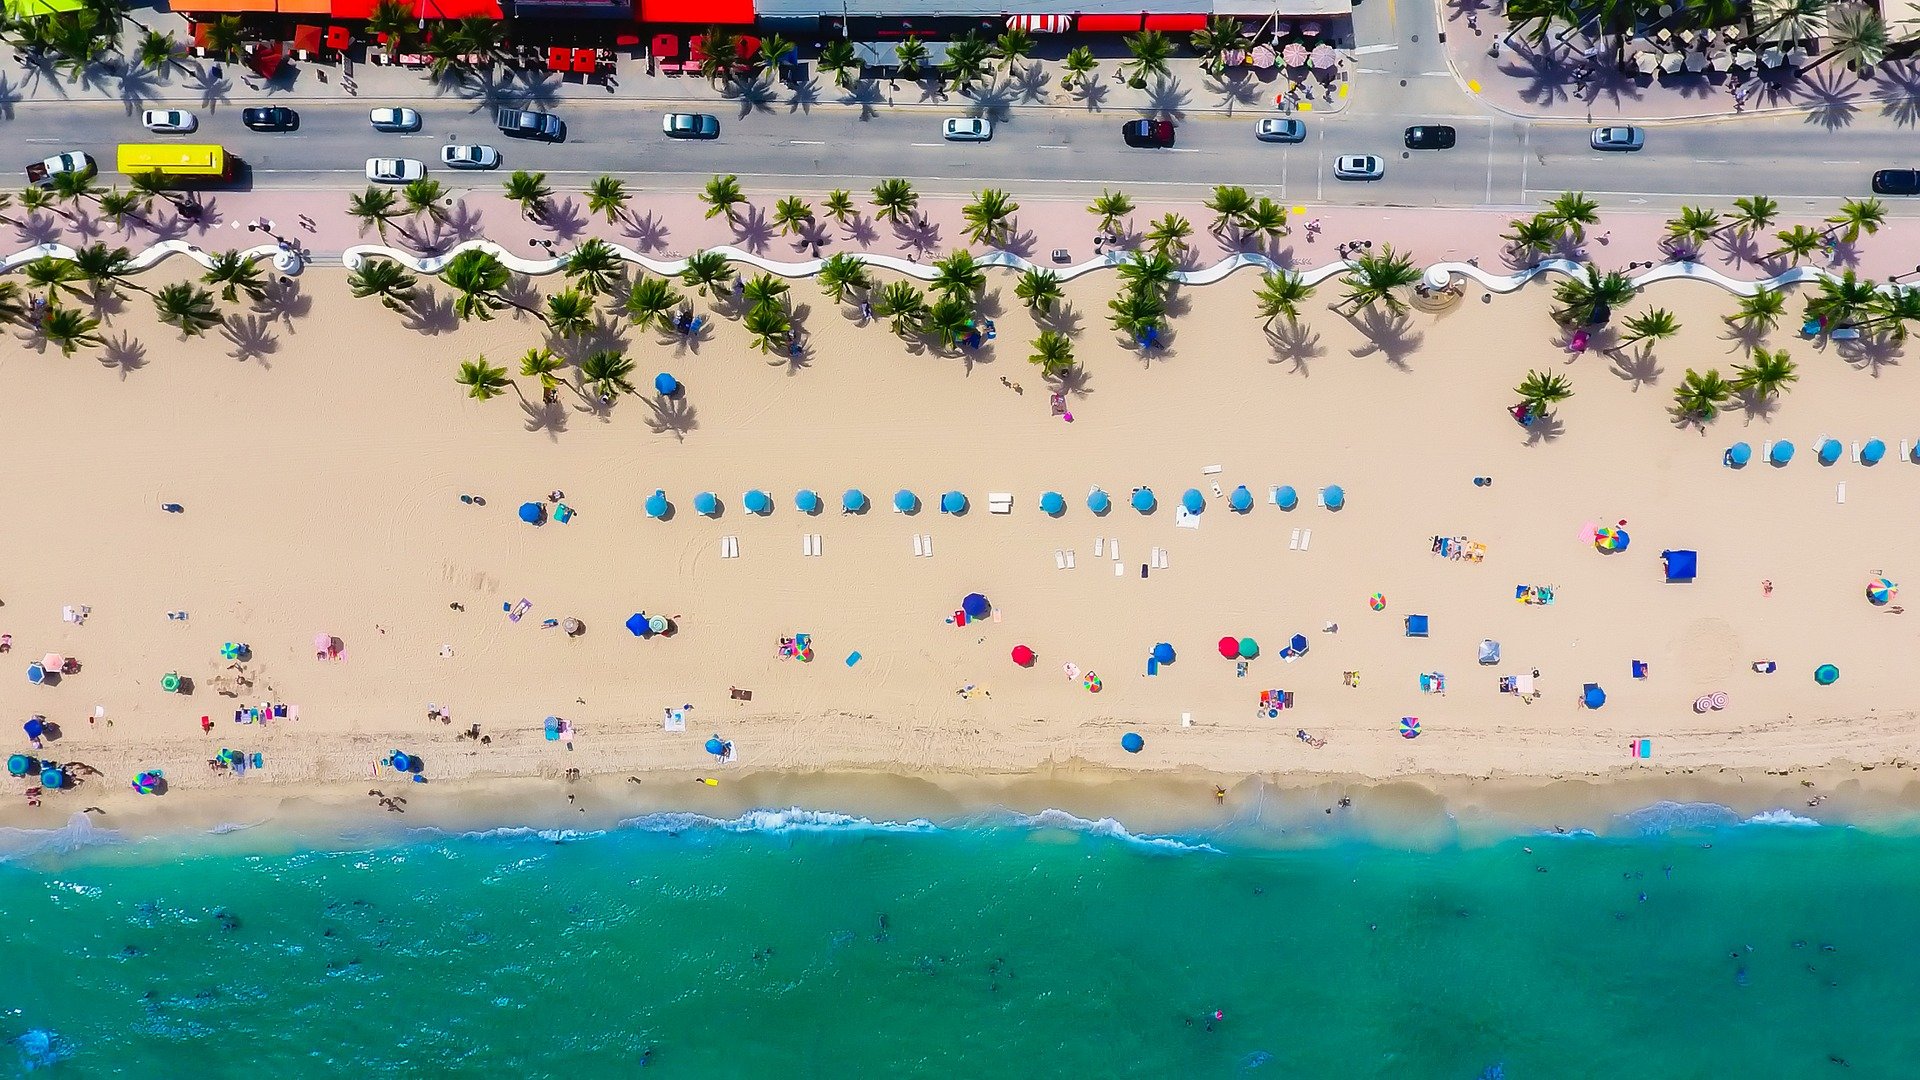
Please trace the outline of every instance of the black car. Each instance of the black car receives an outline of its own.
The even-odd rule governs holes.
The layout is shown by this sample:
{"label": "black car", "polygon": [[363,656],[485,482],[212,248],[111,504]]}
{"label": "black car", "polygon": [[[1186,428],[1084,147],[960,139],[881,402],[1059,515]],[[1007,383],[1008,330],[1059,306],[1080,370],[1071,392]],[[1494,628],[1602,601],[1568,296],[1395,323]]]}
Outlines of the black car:
{"label": "black car", "polygon": [[505,134],[518,137],[540,139],[553,142],[565,141],[566,125],[555,115],[541,111],[503,108],[496,113],[496,126]]}
{"label": "black car", "polygon": [[1910,169],[1888,169],[1876,171],[1872,176],[1871,189],[1875,194],[1894,195],[1913,195],[1920,194],[1920,170]]}
{"label": "black car", "polygon": [[1175,140],[1175,126],[1170,120],[1136,119],[1122,124],[1123,139],[1129,147],[1153,147],[1158,148],[1171,146]]}
{"label": "black car", "polygon": [[254,131],[289,131],[298,129],[299,117],[295,110],[285,107],[250,107],[243,109],[241,118],[244,126]]}
{"label": "black car", "polygon": [[1442,150],[1452,148],[1456,140],[1456,132],[1453,127],[1441,125],[1422,125],[1406,128],[1404,142],[1407,149],[1422,150]]}

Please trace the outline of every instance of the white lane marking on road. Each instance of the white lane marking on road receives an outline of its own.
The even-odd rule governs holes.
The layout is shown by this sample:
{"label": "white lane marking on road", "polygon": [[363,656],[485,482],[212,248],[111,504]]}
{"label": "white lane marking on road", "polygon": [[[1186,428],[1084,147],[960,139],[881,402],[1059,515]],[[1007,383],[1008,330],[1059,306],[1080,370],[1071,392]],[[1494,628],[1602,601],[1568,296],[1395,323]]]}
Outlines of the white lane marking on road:
{"label": "white lane marking on road", "polygon": [[1069,149],[1065,144],[1043,144],[1033,147],[1036,149]]}
{"label": "white lane marking on road", "polygon": [[1353,55],[1358,56],[1398,50],[1401,46],[1397,43],[1385,43],[1360,46],[1351,50]]}
{"label": "white lane marking on road", "polygon": [[1703,159],[1695,163],[1702,164],[1726,165],[1732,162],[1725,160],[1719,160]]}
{"label": "white lane marking on road", "polygon": [[928,148],[937,147],[943,144],[939,143],[911,143],[910,146],[920,148]]}
{"label": "white lane marking on road", "polygon": [[1169,148],[1170,152],[1181,153],[1199,153],[1200,150],[1193,148]]}
{"label": "white lane marking on road", "polygon": [[1862,163],[1858,160],[1838,161],[1828,160],[1821,163],[1830,166],[1845,165],[1857,165]]}
{"label": "white lane marking on road", "polygon": [[825,145],[825,141],[799,140],[789,140],[789,145],[821,146]]}

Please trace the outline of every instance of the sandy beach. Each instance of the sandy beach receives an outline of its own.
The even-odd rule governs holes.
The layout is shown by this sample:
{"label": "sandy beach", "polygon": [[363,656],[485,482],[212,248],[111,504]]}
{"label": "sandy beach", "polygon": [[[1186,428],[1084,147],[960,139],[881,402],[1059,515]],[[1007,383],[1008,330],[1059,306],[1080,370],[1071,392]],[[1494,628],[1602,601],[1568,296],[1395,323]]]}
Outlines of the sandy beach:
{"label": "sandy beach", "polygon": [[[998,321],[990,347],[956,356],[909,349],[880,326],[860,327],[803,280],[792,291],[811,348],[803,363],[769,362],[726,317],[693,350],[609,317],[603,345],[627,349],[642,385],[671,370],[685,394],[664,404],[648,393],[603,408],[563,388],[557,404],[467,400],[452,374],[478,353],[511,370],[542,329],[526,317],[458,325],[444,307],[417,322],[348,295],[342,270],[311,267],[276,312],[246,316],[237,332],[183,343],[137,295],[107,326],[108,348],[65,359],[13,339],[0,354],[0,385],[15,407],[0,440],[0,473],[21,497],[0,546],[12,574],[0,613],[17,675],[0,686],[7,713],[58,724],[44,756],[92,765],[102,776],[38,809],[6,803],[8,824],[53,823],[85,802],[120,812],[160,805],[125,788],[133,772],[163,768],[175,797],[256,791],[262,805],[384,778],[373,763],[397,747],[422,756],[431,783],[408,787],[416,805],[517,777],[755,778],[771,799],[782,775],[1049,777],[1141,771],[1197,783],[1253,778],[1362,782],[1427,777],[1618,780],[1687,772],[1880,768],[1904,775],[1919,676],[1902,664],[1915,632],[1895,610],[1864,599],[1870,571],[1900,580],[1918,470],[1907,462],[1816,464],[1816,438],[1905,440],[1914,394],[1896,360],[1861,366],[1778,331],[1802,378],[1773,409],[1727,412],[1705,433],[1674,425],[1666,410],[1681,371],[1741,361],[1720,319],[1734,301],[1707,285],[1662,285],[1641,300],[1674,310],[1684,329],[1641,366],[1557,349],[1546,286],[1433,314],[1338,316],[1324,287],[1296,334],[1262,335],[1249,273],[1177,294],[1170,345],[1145,360],[1105,328],[1105,278],[1068,287],[1081,367],[1068,388],[1072,424],[1050,414],[1047,384],[1026,358],[1035,327],[1004,274],[990,274],[984,311]],[[1570,376],[1576,394],[1530,434],[1507,414],[1514,384],[1535,367]],[[1787,468],[1722,466],[1728,443],[1788,438],[1803,451]],[[252,689],[230,698],[213,691],[226,641],[250,645]],[[1667,585],[1657,556],[1664,547],[1699,550],[1699,580]],[[532,528],[514,511],[558,489],[575,517]],[[55,686],[29,685],[25,665],[51,651],[82,664]],[[1263,649],[1243,677],[1214,648],[1221,635],[1256,637]],[[264,700],[298,705],[299,719],[236,725],[235,708]],[[636,610],[672,616],[678,632],[642,641],[622,625]],[[1631,549],[1603,556],[1582,530],[1625,520]],[[949,620],[968,591],[991,597],[997,615],[959,629]],[[223,746],[264,757],[241,779],[205,763]],[[1436,533],[1486,545],[1479,563],[1435,556]],[[1207,496],[1197,530],[1177,527],[1173,509],[1190,486]],[[1497,692],[1498,677],[1537,670],[1538,701]],[[717,766],[701,746],[716,731],[736,744],[738,761]],[[811,634],[813,662],[780,659],[779,639]],[[1253,511],[1233,515],[1213,484],[1255,492]],[[1145,517],[1124,505],[1134,486],[1151,485],[1161,506]],[[670,521],[648,520],[641,504],[658,487],[675,505]],[[891,493],[906,487],[927,505],[914,517],[890,512]],[[1552,585],[1552,606],[1516,604],[1518,584]],[[1302,507],[1282,513],[1265,494],[1282,483],[1302,492]],[[1277,718],[1256,711],[1263,689],[1295,695]],[[873,497],[867,514],[837,513],[846,487]],[[741,510],[748,488],[773,493],[770,516]],[[1179,658],[1147,677],[1148,651],[1164,640]],[[803,486],[828,501],[817,518],[792,509]],[[572,724],[572,746],[542,736],[548,715]],[[963,517],[934,511],[948,489],[970,498]],[[1084,508],[1095,484],[1117,501],[1105,518]],[[690,705],[684,733],[662,731],[663,710]],[[1338,513],[1313,505],[1327,483],[1348,493]],[[1062,674],[1066,663],[1101,676],[1099,694]],[[1482,638],[1502,643],[1500,665],[1475,664]],[[1431,616],[1430,637],[1404,636],[1407,614]],[[142,278],[151,287],[187,274],[178,261]],[[315,659],[315,634],[338,638],[340,657]],[[717,520],[692,511],[706,489],[722,500]],[[1016,496],[1011,515],[988,513],[990,491]],[[1586,682],[1606,688],[1604,709],[1580,706]],[[1310,641],[1294,663],[1276,655],[1294,633]],[[1067,497],[1059,519],[1037,509],[1047,490]],[[547,618],[582,620],[577,638],[540,625]],[[1422,672],[1446,674],[1445,695],[1421,692]],[[1696,698],[1726,692],[1725,710],[1695,713]],[[191,680],[190,695],[161,690],[168,671]],[[1026,670],[1008,659],[1016,643],[1038,653]],[[84,624],[62,622],[63,605],[89,606]],[[1840,666],[1836,685],[1814,684],[1821,663]],[[1154,547],[1168,566],[1140,575]],[[476,723],[490,744],[455,738]]]}

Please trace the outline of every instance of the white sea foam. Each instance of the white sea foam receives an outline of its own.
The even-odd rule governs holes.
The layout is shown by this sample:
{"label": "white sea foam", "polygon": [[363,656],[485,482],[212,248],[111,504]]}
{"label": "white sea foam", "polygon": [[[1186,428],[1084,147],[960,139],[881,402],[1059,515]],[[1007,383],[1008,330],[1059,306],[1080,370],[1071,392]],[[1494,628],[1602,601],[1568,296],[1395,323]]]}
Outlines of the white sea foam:
{"label": "white sea foam", "polygon": [[[605,830],[541,829],[524,826],[504,826],[484,830],[468,831],[453,834],[456,838],[465,840],[520,839],[538,839],[553,843],[573,842],[605,835]],[[441,832],[436,829],[421,829],[416,832]]]}
{"label": "white sea foam", "polygon": [[652,832],[679,832],[705,829],[739,833],[781,834],[799,832],[817,833],[840,832],[930,833],[940,831],[929,820],[917,819],[902,822],[880,821],[840,813],[792,807],[784,810],[764,809],[750,810],[735,818],[723,819],[690,812],[661,812],[623,820],[619,824],[621,828]]}
{"label": "white sea foam", "polygon": [[1817,821],[1794,813],[1785,809],[1776,809],[1757,814],[1746,819],[1745,824],[1808,827],[1817,827],[1822,824]]}
{"label": "white sea foam", "polygon": [[1031,815],[1009,813],[990,823],[1038,829],[1062,829],[1106,838],[1156,851],[1169,852],[1202,852],[1219,853],[1219,849],[1202,842],[1191,842],[1169,837],[1133,833],[1115,818],[1105,817],[1096,820],[1083,818],[1063,810],[1050,808]]}
{"label": "white sea foam", "polygon": [[95,827],[90,815],[75,812],[61,828],[47,830],[12,828],[0,828],[0,863],[44,855],[69,854],[88,847],[121,843],[124,838],[116,831]]}

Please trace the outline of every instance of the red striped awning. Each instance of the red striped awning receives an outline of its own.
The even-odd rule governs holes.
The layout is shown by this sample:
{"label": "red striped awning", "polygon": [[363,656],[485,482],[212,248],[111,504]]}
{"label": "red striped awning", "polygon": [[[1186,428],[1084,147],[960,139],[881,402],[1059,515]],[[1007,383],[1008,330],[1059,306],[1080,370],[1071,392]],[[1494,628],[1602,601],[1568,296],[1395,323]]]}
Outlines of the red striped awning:
{"label": "red striped awning", "polygon": [[1050,15],[1009,15],[1005,23],[1009,29],[1023,30],[1034,33],[1066,33],[1072,28],[1072,16],[1060,14]]}

